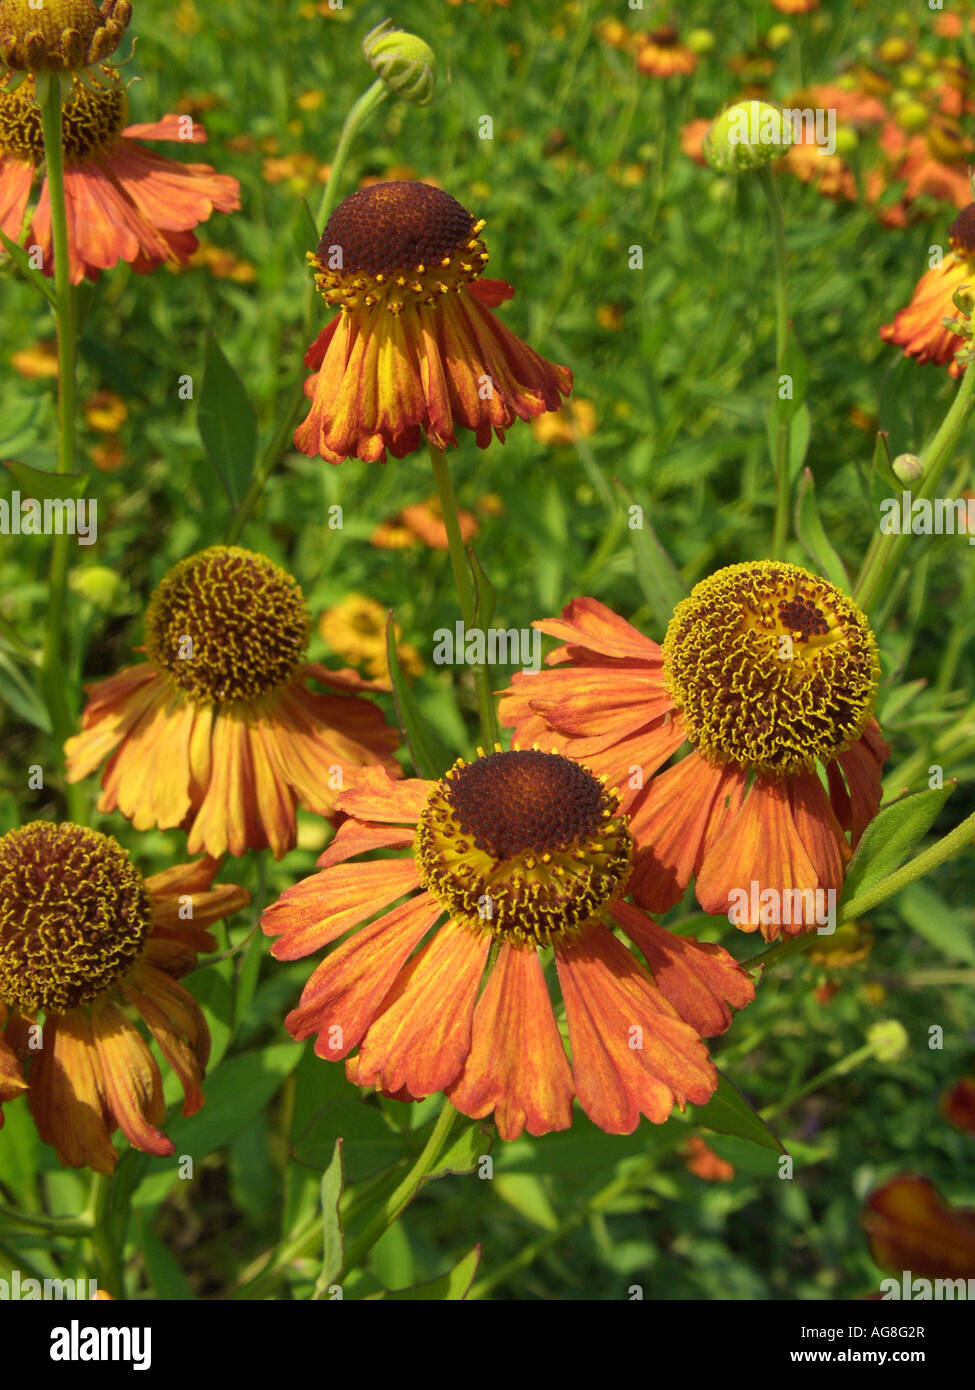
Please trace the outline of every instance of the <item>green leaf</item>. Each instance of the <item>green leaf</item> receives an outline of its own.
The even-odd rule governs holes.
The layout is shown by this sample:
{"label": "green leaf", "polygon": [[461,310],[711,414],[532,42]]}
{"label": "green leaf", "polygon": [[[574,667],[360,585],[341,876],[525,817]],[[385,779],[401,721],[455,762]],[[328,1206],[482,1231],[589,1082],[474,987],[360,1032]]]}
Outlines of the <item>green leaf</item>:
{"label": "green leaf", "polygon": [[777,420],[791,421],[806,401],[808,373],[808,364],[791,322],[788,327],[786,350],[782,367],[782,375],[787,375],[792,378],[791,396],[783,399],[779,392],[779,381],[776,377],[776,390],[775,411]]}
{"label": "green leaf", "polygon": [[924,882],[916,881],[902,890],[897,903],[899,914],[917,933],[933,945],[948,959],[975,966],[975,931],[964,919],[963,914],[948,905]]}
{"label": "green leaf", "polygon": [[154,1298],[166,1300],[189,1301],[194,1298],[193,1290],[182,1269],[164,1242],[155,1232],[150,1215],[144,1212],[137,1215],[135,1225],[139,1252],[144,1261]]}
{"label": "green leaf", "polygon": [[321,239],[314,217],[306,198],[302,196],[298,200],[290,231],[297,255],[306,271],[308,270],[307,253],[316,251]]}
{"label": "green leaf", "polygon": [[481,1158],[489,1154],[493,1145],[494,1135],[490,1128],[479,1123],[474,1123],[467,1127],[453,1140],[448,1148],[441,1156],[434,1167],[424,1178],[424,1182],[440,1178],[450,1174],[467,1174],[476,1169]]}
{"label": "green leaf", "polygon": [[407,1289],[366,1294],[363,1301],[398,1300],[458,1301],[464,1300],[473,1282],[480,1259],[481,1249],[479,1245],[473,1248],[455,1267],[446,1274],[426,1283]]}
{"label": "green leaf", "polygon": [[8,656],[5,652],[0,651],[0,699],[21,719],[47,734],[51,734],[51,725],[46,705],[39,691]]}
{"label": "green leaf", "polygon": [[828,538],[820,517],[816,500],[814,479],[811,470],[806,467],[798,487],[795,514],[796,533],[803,547],[813,562],[819,574],[844,591],[849,591],[850,583],[842,561]]}
{"label": "green leaf", "polygon": [[918,792],[892,804],[870,822],[848,867],[840,907],[861,892],[871,889],[888,877],[906,860],[928,831],[957,784],[953,780],[942,788]]}
{"label": "green leaf", "polygon": [[320,1296],[338,1281],[344,1262],[344,1239],[339,1209],[344,1185],[342,1158],[343,1139],[338,1138],[335,1143],[332,1159],[322,1178],[320,1190],[321,1196],[323,1231],[323,1256],[321,1272],[316,1284],[316,1296]]}
{"label": "green leaf", "polygon": [[631,521],[639,521],[639,525],[628,527],[634,558],[637,581],[659,624],[664,628],[669,622],[674,609],[687,595],[688,591],[670,557],[659,541],[646,510],[636,502],[632,493],[617,480],[617,485],[629,504]]}
{"label": "green leaf", "polygon": [[496,608],[496,592],[486,575],[473,549],[468,549],[468,556],[475,589],[475,602],[474,625],[482,629],[489,627]]}
{"label": "green leaf", "polygon": [[4,402],[0,432],[0,457],[7,458],[17,454],[33,445],[39,437],[40,429],[39,419],[42,413],[42,403],[39,397],[27,396],[13,402]]}
{"label": "green leaf", "polygon": [[704,1128],[720,1134],[730,1134],[748,1140],[757,1145],[785,1153],[782,1143],[750,1103],[729,1078],[719,1072],[719,1084],[707,1106],[694,1108],[694,1121]]}
{"label": "green leaf", "polygon": [[387,654],[398,721],[408,746],[414,767],[419,776],[429,780],[437,780],[454,760],[424,719],[402,669],[396,648],[395,626],[391,609],[387,618],[386,638]]}
{"label": "green leaf", "polygon": [[57,303],[56,293],[53,286],[40,270],[32,267],[27,251],[9,238],[6,234],[0,231],[0,241],[29,284],[56,309]]}
{"label": "green leaf", "polygon": [[35,469],[16,461],[4,461],[3,465],[12,475],[23,496],[41,500],[80,498],[84,492],[88,475],[83,473],[63,474]]}
{"label": "green leaf", "polygon": [[232,504],[238,505],[243,496],[251,477],[256,454],[257,438],[256,412],[244,385],[213,336],[209,335],[207,341],[197,423],[202,441]]}
{"label": "green leaf", "polygon": [[559,1222],[557,1214],[539,1178],[533,1174],[500,1172],[493,1178],[493,1192],[515,1210],[544,1230],[551,1231],[558,1229]]}

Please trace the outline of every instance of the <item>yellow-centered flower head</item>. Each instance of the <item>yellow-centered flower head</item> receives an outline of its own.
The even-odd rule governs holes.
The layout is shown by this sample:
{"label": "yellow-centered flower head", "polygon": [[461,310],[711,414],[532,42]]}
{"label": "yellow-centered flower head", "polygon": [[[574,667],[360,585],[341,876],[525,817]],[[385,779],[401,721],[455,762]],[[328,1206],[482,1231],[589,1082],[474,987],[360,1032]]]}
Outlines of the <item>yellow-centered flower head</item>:
{"label": "yellow-centered flower head", "polygon": [[[75,79],[72,90],[62,108],[62,147],[66,157],[74,161],[106,154],[117,144],[128,121],[128,99],[124,88],[120,85],[84,84]],[[8,154],[20,159],[28,159],[37,166],[44,160],[44,144],[40,109],[34,97],[34,81],[29,76],[15,92],[0,91],[0,156]]]}
{"label": "yellow-centered flower head", "polygon": [[0,837],[0,1003],[31,1015],[38,1010],[62,1012],[93,1001],[109,991],[137,959],[152,928],[152,903],[145,881],[115,838],[79,826],[37,821]]}
{"label": "yellow-centered flower head", "polygon": [[623,886],[630,872],[632,843],[617,795],[588,769],[559,754],[530,750],[514,750],[481,756],[469,765],[461,758],[439,782],[419,821],[415,845],[422,883],[454,918],[495,935],[500,941],[525,946],[543,946],[573,937]]}
{"label": "yellow-centered flower head", "polygon": [[684,722],[688,738],[705,757],[716,763],[730,762],[780,777],[811,770],[818,761],[827,762],[849,748],[862,734],[873,711],[880,671],[877,645],[867,619],[849,598],[828,582],[796,566],[775,560],[731,565],[703,580],[675,610],[663,644],[665,681]]}
{"label": "yellow-centered flower head", "polygon": [[35,72],[56,72],[79,69],[101,62],[117,48],[131,17],[132,5],[126,0],[57,0],[0,0],[0,55],[10,69]]}
{"label": "yellow-centered flower head", "polygon": [[197,703],[230,703],[258,698],[291,681],[302,663],[308,639],[310,619],[300,587],[295,579],[264,556],[236,547],[214,546],[184,560],[171,569],[150,598],[145,618],[145,649],[150,661],[163,670],[186,696]]}

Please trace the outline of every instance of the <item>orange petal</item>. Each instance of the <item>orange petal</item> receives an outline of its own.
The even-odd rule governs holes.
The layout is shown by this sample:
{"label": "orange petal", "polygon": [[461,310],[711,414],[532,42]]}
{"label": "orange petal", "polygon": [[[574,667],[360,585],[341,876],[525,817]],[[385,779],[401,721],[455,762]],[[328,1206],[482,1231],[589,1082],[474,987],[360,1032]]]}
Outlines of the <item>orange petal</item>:
{"label": "orange petal", "polygon": [[103,998],[92,1004],[92,1022],[94,1042],[98,1052],[104,1098],[109,1112],[134,1147],[146,1152],[162,1156],[173,1155],[175,1146],[157,1127],[165,1113],[159,1069],[144,1039],[117,1007]]}
{"label": "orange petal", "polygon": [[468,927],[448,921],[405,967],[388,995],[382,1012],[371,1024],[361,1044],[356,1065],[357,1084],[378,1086],[385,1092],[406,1090],[417,1099],[445,1088],[459,1076],[470,1049],[473,1013],[490,944],[489,935],[477,935]]}
{"label": "orange petal", "polygon": [[601,924],[593,924],[579,943],[555,946],[556,963],[566,1007],[577,1096],[585,1112],[600,1128],[610,1133],[632,1133],[641,1113],[655,1123],[664,1123],[676,1102],[682,1109],[686,1099],[704,1105],[717,1086],[717,1076],[698,1034],[678,1017],[634,956]]}
{"label": "orange petal", "polygon": [[316,873],[287,889],[275,903],[265,910],[261,920],[264,934],[279,937],[272,947],[272,955],[279,960],[299,959],[319,949],[366,920],[403,895],[420,887],[416,861],[412,857],[338,865]]}
{"label": "orange petal", "polygon": [[941,1098],[941,1110],[950,1123],[975,1135],[975,1077],[967,1076]]}
{"label": "orange petal", "polygon": [[181,986],[164,973],[143,963],[121,986],[123,994],[144,1019],[167,1061],[179,1077],[184,1093],[183,1116],[193,1115],[203,1106],[204,1099],[201,1087],[210,1046],[210,1036],[205,1018],[196,1000]]}
{"label": "orange petal", "polygon": [[415,827],[436,787],[435,782],[418,779],[393,780],[382,767],[364,768],[357,778],[355,786],[343,793],[338,802],[338,809],[360,820],[382,823],[407,824]]}
{"label": "orange petal", "polygon": [[66,1014],[49,1016],[44,1024],[43,1045],[32,1060],[29,1100],[41,1140],[54,1145],[61,1163],[77,1168],[87,1166],[99,1172],[112,1173],[118,1156],[109,1138],[115,1123],[105,1099],[105,1086],[99,1053],[94,1040],[91,1020],[85,1008],[78,1008]]}
{"label": "orange petal", "polygon": [[572,1075],[557,1025],[540,963],[535,948],[521,949],[504,943],[475,1009],[470,1052],[460,1078],[447,1089],[450,1100],[462,1113],[478,1119],[494,1111],[499,1135],[507,1141],[516,1139],[526,1127],[533,1136],[571,1126],[573,1089]]}
{"label": "orange petal", "polygon": [[952,1207],[943,1200],[933,1183],[921,1176],[903,1175],[889,1181],[872,1193],[865,1206],[863,1223],[869,1236],[872,1256],[877,1264],[896,1271],[907,1271],[923,1277],[975,1277],[975,1212]]}
{"label": "orange petal", "polygon": [[678,936],[655,923],[643,912],[629,904],[618,902],[612,906],[613,916],[646,957],[655,983],[680,1017],[702,1036],[708,1037],[723,1033],[732,1021],[731,1007],[741,1009],[755,998],[755,986],[748,974],[722,946],[711,943],[700,943],[693,937]]}

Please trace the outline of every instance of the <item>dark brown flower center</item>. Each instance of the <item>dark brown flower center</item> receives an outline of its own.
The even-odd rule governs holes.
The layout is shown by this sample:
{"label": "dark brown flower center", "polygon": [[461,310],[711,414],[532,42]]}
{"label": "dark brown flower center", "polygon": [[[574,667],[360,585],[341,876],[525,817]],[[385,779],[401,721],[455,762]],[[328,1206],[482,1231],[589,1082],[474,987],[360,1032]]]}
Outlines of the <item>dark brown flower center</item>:
{"label": "dark brown flower center", "polygon": [[953,249],[964,255],[970,256],[975,254],[975,203],[971,203],[955,218],[948,230],[949,241]]}

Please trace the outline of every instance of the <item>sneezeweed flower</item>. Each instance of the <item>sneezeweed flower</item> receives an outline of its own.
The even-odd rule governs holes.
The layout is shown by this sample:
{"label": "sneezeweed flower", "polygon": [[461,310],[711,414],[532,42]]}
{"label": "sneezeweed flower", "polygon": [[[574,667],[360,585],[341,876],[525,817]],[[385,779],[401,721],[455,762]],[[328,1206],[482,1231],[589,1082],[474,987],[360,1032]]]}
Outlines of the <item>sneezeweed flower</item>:
{"label": "sneezeweed flower", "polygon": [[695,70],[698,62],[697,54],[688,46],[680,42],[678,31],[673,26],[665,26],[638,37],[637,67],[640,72],[653,77],[666,78],[691,75]]}
{"label": "sneezeweed flower", "polygon": [[875,1190],[865,1204],[862,1220],[869,1239],[872,1257],[877,1265],[901,1274],[904,1270],[923,1278],[975,1278],[975,1211],[954,1207],[945,1201],[931,1181],[918,1175],[899,1175]]}
{"label": "sneezeweed flower", "polygon": [[134,1147],[155,1155],[172,1155],[174,1146],[160,1128],[165,1113],[160,1068],[133,1017],[138,1015],[183,1086],[185,1117],[203,1106],[202,1084],[210,1041],[205,1019],[193,996],[178,982],[217,942],[206,928],[249,903],[248,891],[234,884],[211,886],[217,866],[212,858],[180,865],[145,879],[115,838],[73,824],[36,821],[0,838],[0,1027],[0,1103],[25,1090],[41,1139],[55,1146],[61,1163],[111,1173],[117,1158],[110,1136],[119,1127]]}
{"label": "sneezeweed flower", "polygon": [[[192,229],[209,218],[213,211],[231,212],[240,208],[238,181],[203,164],[181,164],[142,145],[145,140],[199,143],[206,139],[202,126],[173,113],[154,123],[128,125],[128,96],[110,68],[102,67],[98,78],[75,79],[62,111],[65,187],[67,200],[68,240],[72,283],[98,278],[99,273],[125,260],[138,273],[148,273],[169,259],[184,264],[198,245]],[[49,277],[54,271],[48,183],[43,174],[43,143],[40,110],[34,98],[33,79],[28,77],[15,91],[0,89],[0,228],[12,240],[41,248],[40,266]],[[26,239],[22,230],[38,180],[39,190]]]}
{"label": "sneezeweed flower", "polygon": [[[444,551],[448,550],[448,538],[439,497],[434,496],[417,503],[409,504],[394,516],[377,527],[370,538],[370,543],[377,548],[404,549],[420,544]],[[458,508],[458,523],[462,541],[466,544],[476,536],[479,528],[475,514]]]}
{"label": "sneezeweed flower", "polygon": [[[318,623],[319,634],[341,659],[366,669],[369,674],[383,682],[383,688],[389,688],[390,676],[387,654],[386,633],[388,611],[376,600],[366,595],[351,593],[321,614]],[[393,623],[398,658],[405,672],[410,675],[420,675],[425,668],[415,646],[401,641],[401,629],[398,623]]]}
{"label": "sneezeweed flower", "polygon": [[[380,764],[395,772],[398,767],[392,753],[399,740],[378,709],[358,693],[371,687],[350,670],[333,671],[305,660],[310,615],[297,581],[262,555],[235,547],[214,546],[188,558],[171,569],[152,595],[145,615],[145,653],[148,659],[90,687],[81,732],[66,743],[67,779],[78,782],[110,757],[101,780],[100,811],[120,810],[139,829],[184,827],[189,833],[189,853],[234,854],[269,847],[278,859],[295,844],[297,804],[324,816],[333,816],[338,793],[364,765]],[[333,692],[323,695],[308,687],[311,678]]]}
{"label": "sneezeweed flower", "polygon": [[[801,568],[777,561],[732,564],[700,582],[674,612],[662,648],[593,598],[575,599],[558,618],[533,625],[567,642],[546,658],[555,670],[515,675],[500,704],[500,716],[520,744],[544,743],[586,761],[624,789],[637,854],[630,889],[636,901],[651,911],[665,911],[677,903],[693,877],[698,901],[706,912],[726,914],[745,931],[760,929],[769,941],[823,924],[830,889],[838,892],[851,851],[880,805],[880,770],[889,751],[872,716],[879,673],[876,641],[864,615],[835,587]],[[685,743],[690,746],[664,773],[655,774]],[[771,889],[780,910],[775,912],[764,890]],[[816,771],[825,768],[828,793]]]}
{"label": "sneezeweed flower", "polygon": [[[455,1108],[476,1119],[493,1113],[502,1139],[568,1128],[574,1094],[593,1123],[612,1133],[632,1133],[641,1115],[662,1124],[676,1104],[707,1102],[718,1081],[701,1038],[722,1032],[755,992],[751,980],[723,948],[672,935],[623,898],[631,865],[632,840],[616,794],[585,767],[561,755],[516,749],[457,762],[441,780],[392,782],[380,771],[369,771],[338,803],[347,816],[319,863],[319,872],[289,888],[261,919],[278,960],[299,959],[359,928],[316,968],[287,1024],[297,1040],[316,1034],[315,1052],[324,1059],[345,1059],[349,1079],[404,1101],[444,1090]],[[572,1062],[567,1057],[542,968],[551,951],[563,997]],[[365,850],[408,847],[411,856],[352,863]],[[642,953],[650,969],[614,935],[618,925]]]}
{"label": "sneezeweed flower", "polygon": [[967,288],[975,288],[975,203],[968,206],[951,224],[948,235],[951,250],[940,262],[924,273],[915,288],[910,304],[895,315],[893,322],[880,328],[880,337],[904,348],[904,355],[915,357],[919,363],[931,362],[940,366],[948,365],[950,375],[958,377],[964,369],[954,356],[963,346],[962,339],[943,324],[945,319],[968,319],[954,303],[954,296]]}
{"label": "sneezeweed flower", "polygon": [[42,0],[0,0],[0,58],[10,69],[35,73],[73,71],[102,62],[118,47],[131,17],[133,7],[127,0]]}
{"label": "sneezeweed flower", "polygon": [[363,188],[340,204],[328,221],[313,263],[317,285],[328,306],[341,310],[310,347],[304,361],[316,373],[304,387],[312,402],[310,413],[295,433],[295,446],[303,452],[337,464],[348,457],[385,462],[387,448],[397,459],[420,447],[422,429],[438,449],[456,445],[456,426],[474,431],[478,447],[487,447],[494,431],[500,439],[516,417],[527,420],[556,408],[571,389],[571,372],[546,361],[520,340],[490,311],[515,293],[505,281],[480,279],[489,255],[479,234],[484,225],[444,191],[420,182],[392,181]]}
{"label": "sneezeweed flower", "polygon": [[531,424],[532,433],[542,444],[572,444],[576,439],[590,437],[596,430],[596,411],[592,402],[581,398],[573,398],[557,412],[540,417]]}

